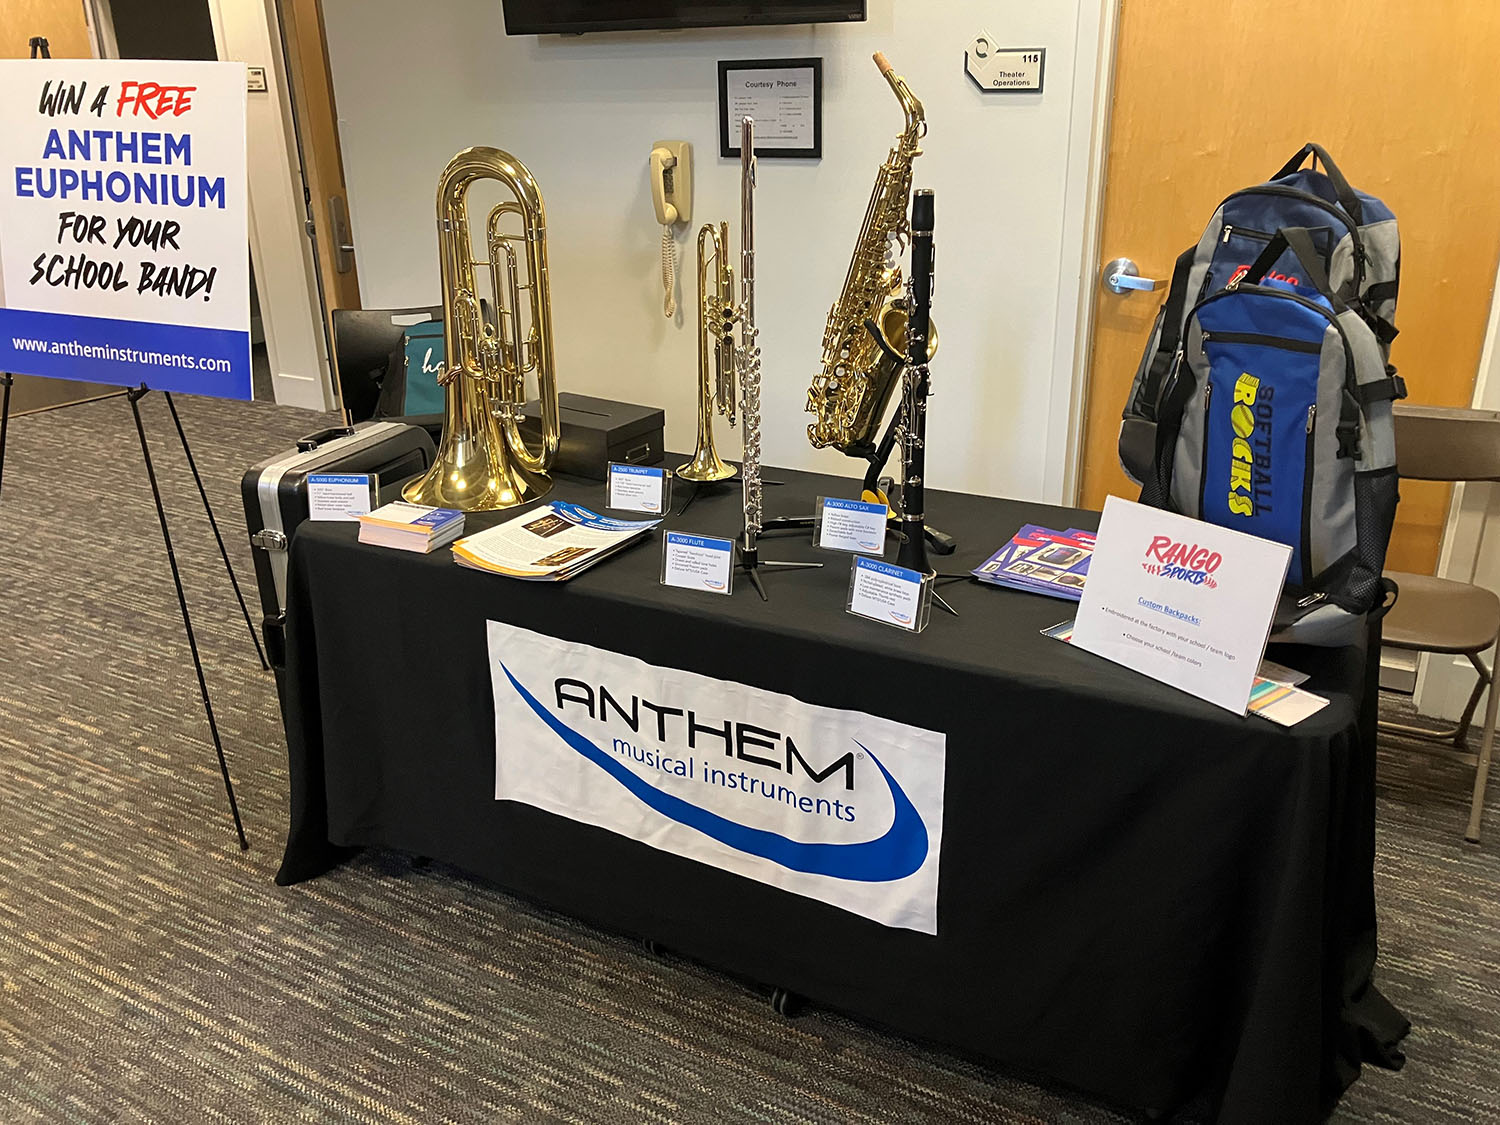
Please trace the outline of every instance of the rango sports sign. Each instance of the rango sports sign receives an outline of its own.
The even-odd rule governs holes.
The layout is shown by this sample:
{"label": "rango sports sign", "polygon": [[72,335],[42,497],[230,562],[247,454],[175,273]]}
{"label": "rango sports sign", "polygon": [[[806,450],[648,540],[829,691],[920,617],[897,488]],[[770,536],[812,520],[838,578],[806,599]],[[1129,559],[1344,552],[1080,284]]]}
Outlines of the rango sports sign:
{"label": "rango sports sign", "polygon": [[518,801],[898,927],[935,934],[946,736],[867,714],[806,704],[790,696],[687,672],[490,621],[488,639],[496,718],[496,799]]}

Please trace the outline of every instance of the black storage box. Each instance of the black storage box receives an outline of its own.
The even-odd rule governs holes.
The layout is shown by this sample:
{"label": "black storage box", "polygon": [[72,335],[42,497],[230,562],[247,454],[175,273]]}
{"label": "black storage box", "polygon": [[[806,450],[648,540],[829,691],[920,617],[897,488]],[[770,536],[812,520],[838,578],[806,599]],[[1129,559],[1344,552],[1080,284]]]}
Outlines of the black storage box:
{"label": "black storage box", "polygon": [[[570,476],[605,481],[609,462],[648,465],[660,464],[664,455],[664,413],[661,409],[565,392],[559,394],[560,432],[559,448],[553,471]],[[540,440],[539,403],[529,402],[523,408],[522,431],[534,449]]]}
{"label": "black storage box", "polygon": [[401,485],[430,468],[436,450],[427,432],[420,427],[390,421],[360,422],[354,428],[336,427],[303,437],[293,449],[285,450],[246,471],[242,480],[242,496],[263,614],[262,628],[268,656],[279,675],[284,663],[284,625],[288,548],[295,528],[309,517],[308,473],[377,473],[380,504],[400,498]]}

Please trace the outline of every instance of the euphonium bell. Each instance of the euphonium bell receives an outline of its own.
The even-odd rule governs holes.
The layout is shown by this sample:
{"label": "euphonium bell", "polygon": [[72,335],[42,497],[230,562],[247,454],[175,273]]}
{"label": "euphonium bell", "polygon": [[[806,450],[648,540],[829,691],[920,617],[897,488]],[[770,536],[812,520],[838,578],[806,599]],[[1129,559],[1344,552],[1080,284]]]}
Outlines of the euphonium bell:
{"label": "euphonium bell", "polygon": [[[446,387],[444,425],[434,464],[425,476],[402,491],[407,501],[468,511],[487,511],[511,507],[543,496],[553,485],[549,473],[560,438],[546,251],[544,204],[535,180],[521,162],[495,147],[472,147],[455,156],[441,175],[436,198],[446,355],[445,369],[438,381]],[[481,260],[474,259],[466,200],[470,187],[479,180],[497,180],[515,196],[493,207],[486,223],[487,255]],[[520,426],[527,373],[537,376],[541,427],[541,449],[535,453],[525,443]],[[476,286],[475,267],[488,265],[494,308],[493,326],[488,322]],[[501,229],[510,215],[519,216],[522,231],[507,233]],[[523,318],[521,292],[528,293],[528,316]]]}
{"label": "euphonium bell", "polygon": [[699,306],[698,311],[698,427],[696,447],[691,461],[674,471],[679,478],[696,482],[727,480],[736,474],[735,467],[722,461],[715,448],[713,430],[715,412],[725,415],[731,427],[735,424],[737,370],[734,329],[740,313],[735,300],[733,268],[728,256],[729,234],[727,222],[716,227],[708,223],[699,229],[697,248]]}

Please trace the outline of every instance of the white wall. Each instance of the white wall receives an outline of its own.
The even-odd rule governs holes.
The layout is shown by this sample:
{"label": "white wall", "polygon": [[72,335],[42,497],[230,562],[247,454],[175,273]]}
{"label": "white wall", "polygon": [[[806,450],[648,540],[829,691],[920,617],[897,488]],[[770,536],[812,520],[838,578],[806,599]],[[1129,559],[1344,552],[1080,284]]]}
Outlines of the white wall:
{"label": "white wall", "polygon": [[[1065,456],[1069,394],[1055,384],[1071,381],[1083,226],[1081,177],[1086,175],[1101,0],[997,4],[980,0],[870,0],[867,23],[753,30],[506,37],[500,0],[323,0],[364,305],[371,308],[429,304],[438,299],[433,195],[437,177],[451,155],[467,145],[490,144],[514,153],[531,169],[545,195],[560,387],[666,408],[668,448],[690,449],[694,437],[696,365],[692,239],[702,221],[738,218],[738,164],[717,157],[716,60],[821,55],[824,60],[824,140],[822,161],[761,160],[756,200],[758,312],[765,363],[766,461],[858,476],[864,464],[808,446],[804,394],[818,363],[824,318],[843,280],[877,169],[903,123],[898,105],[869,57],[883,49],[925,105],[930,130],[914,181],[937,191],[937,284],[933,311],[943,341],[933,371],[928,478],[933,486],[1026,497],[1055,497],[1047,462]],[[646,155],[656,138],[689,139],[695,148],[694,228],[679,237],[683,289],[676,324],[661,316],[659,240],[648,189]],[[963,50],[985,28],[1007,45],[1048,48],[1043,95],[984,95],[963,74]],[[726,436],[720,448],[731,455],[738,439]]]}

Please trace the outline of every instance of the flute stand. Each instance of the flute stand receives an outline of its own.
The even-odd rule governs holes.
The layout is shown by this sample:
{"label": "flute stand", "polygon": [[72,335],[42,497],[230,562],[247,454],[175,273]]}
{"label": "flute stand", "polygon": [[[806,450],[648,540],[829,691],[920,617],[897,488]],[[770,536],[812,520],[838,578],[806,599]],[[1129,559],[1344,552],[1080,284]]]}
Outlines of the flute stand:
{"label": "flute stand", "polygon": [[820,562],[794,562],[771,560],[760,560],[758,553],[758,545],[754,536],[747,529],[737,542],[738,569],[744,572],[756,589],[763,603],[770,600],[758,573],[760,569],[793,570],[820,569],[824,564]]}

